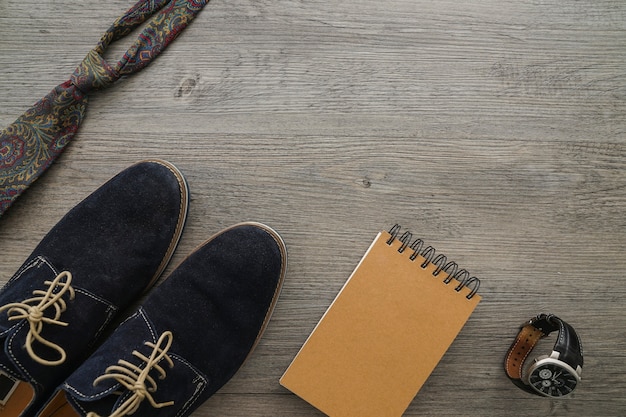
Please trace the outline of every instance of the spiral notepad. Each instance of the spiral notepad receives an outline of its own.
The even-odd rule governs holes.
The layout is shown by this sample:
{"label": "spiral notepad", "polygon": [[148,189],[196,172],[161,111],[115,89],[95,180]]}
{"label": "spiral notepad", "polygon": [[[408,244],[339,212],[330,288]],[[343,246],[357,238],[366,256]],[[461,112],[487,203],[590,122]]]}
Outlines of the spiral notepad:
{"label": "spiral notepad", "polygon": [[282,385],[326,414],[332,417],[397,417],[402,415],[454,340],[481,299],[477,292],[481,281],[419,239],[414,239],[410,232],[401,233],[400,225],[396,225],[388,232],[380,232],[335,299],[300,350],[280,380]]}

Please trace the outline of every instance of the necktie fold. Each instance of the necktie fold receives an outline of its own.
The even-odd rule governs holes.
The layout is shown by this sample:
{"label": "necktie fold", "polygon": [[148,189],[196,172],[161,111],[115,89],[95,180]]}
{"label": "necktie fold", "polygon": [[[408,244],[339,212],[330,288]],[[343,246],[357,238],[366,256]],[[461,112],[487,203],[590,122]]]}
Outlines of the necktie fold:
{"label": "necktie fold", "polygon": [[[119,78],[138,72],[158,56],[182,31],[210,0],[140,0],[122,16],[116,20],[104,34],[95,48],[91,50],[66,82],[62,83],[35,104],[10,125],[0,132],[0,217],[24,191],[54,162],[74,136],[85,116],[89,93],[111,87]],[[110,44],[128,35],[147,21],[146,25],[136,40],[117,63],[111,65],[104,58],[104,53]]]}

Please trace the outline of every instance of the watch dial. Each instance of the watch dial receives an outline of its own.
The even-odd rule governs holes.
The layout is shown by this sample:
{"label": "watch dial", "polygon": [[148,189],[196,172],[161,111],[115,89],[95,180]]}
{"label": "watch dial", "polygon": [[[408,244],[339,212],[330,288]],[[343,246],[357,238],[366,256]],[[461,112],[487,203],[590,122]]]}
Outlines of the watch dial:
{"label": "watch dial", "polygon": [[556,364],[548,363],[534,369],[529,378],[529,382],[532,387],[539,392],[547,396],[556,397],[564,396],[570,394],[576,386],[577,382],[576,376],[562,367]]}

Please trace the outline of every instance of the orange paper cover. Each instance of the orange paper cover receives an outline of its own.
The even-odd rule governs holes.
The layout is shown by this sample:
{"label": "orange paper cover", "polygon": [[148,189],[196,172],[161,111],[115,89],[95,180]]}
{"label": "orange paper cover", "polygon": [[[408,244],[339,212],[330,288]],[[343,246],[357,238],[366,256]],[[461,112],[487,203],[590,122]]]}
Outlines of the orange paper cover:
{"label": "orange paper cover", "polygon": [[426,260],[418,256],[413,262],[409,258],[409,250],[399,254],[400,241],[387,244],[392,235],[381,231],[280,380],[282,385],[326,414],[332,417],[398,417],[402,415],[466,322],[480,300],[477,294],[468,300],[469,288],[455,291],[458,282],[453,280],[448,284],[444,283],[445,273],[434,276],[435,265],[429,264],[425,269],[419,265]]}

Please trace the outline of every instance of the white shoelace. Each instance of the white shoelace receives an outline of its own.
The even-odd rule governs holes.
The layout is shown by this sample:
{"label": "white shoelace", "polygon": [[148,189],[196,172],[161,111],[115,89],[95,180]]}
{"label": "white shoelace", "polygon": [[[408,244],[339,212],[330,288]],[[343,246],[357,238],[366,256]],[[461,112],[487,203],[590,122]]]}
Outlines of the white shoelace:
{"label": "white shoelace", "polygon": [[[109,366],[103,375],[99,376],[94,382],[94,386],[104,379],[114,379],[132,393],[130,397],[122,403],[123,404],[108,417],[119,417],[131,415],[136,411],[144,400],[147,399],[152,407],[159,408],[174,405],[173,401],[157,403],[151,395],[157,390],[157,383],[149,374],[152,369],[156,370],[159,374],[158,379],[163,380],[166,376],[166,372],[159,364],[160,360],[165,360],[170,369],[175,365],[167,353],[172,344],[173,336],[170,331],[166,331],[161,335],[156,344],[147,341],[145,345],[153,349],[149,357],[148,357],[137,351],[133,351],[132,355],[138,358],[146,364],[143,369],[136,365],[124,360],[119,360],[117,365]],[[86,417],[100,417],[97,413],[89,412]]]}
{"label": "white shoelace", "polygon": [[[30,357],[37,362],[43,365],[53,366],[61,364],[66,360],[66,351],[60,346],[43,338],[41,334],[44,324],[51,325],[68,326],[68,323],[60,321],[61,314],[66,310],[67,304],[63,297],[67,292],[69,295],[69,299],[73,300],[75,296],[75,292],[71,285],[72,277],[71,272],[65,271],[56,276],[53,281],[45,281],[45,285],[49,285],[47,290],[37,290],[33,291],[33,297],[17,303],[11,303],[0,307],[0,312],[7,310],[8,320],[19,320],[26,319],[30,327],[25,344],[26,349]],[[33,345],[35,341],[52,349],[59,354],[59,359],[55,360],[49,360],[41,357],[34,352]],[[51,308],[55,309],[53,318],[45,317],[44,312]]]}

